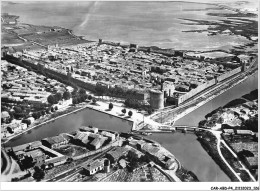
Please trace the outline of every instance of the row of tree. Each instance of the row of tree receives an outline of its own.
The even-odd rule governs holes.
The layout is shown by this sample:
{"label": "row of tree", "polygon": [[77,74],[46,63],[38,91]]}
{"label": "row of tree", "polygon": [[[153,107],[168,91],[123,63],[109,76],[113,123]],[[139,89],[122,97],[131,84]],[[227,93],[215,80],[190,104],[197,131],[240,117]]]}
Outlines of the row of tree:
{"label": "row of tree", "polygon": [[154,108],[153,110],[150,105],[146,105],[139,103],[141,102],[135,99],[131,99],[129,98],[127,99],[126,99],[124,103],[126,107],[135,108],[133,109],[143,110],[147,111],[149,115],[153,113],[154,112]]}
{"label": "row of tree", "polygon": [[[112,110],[113,108],[113,103],[109,103],[109,110]],[[125,115],[126,113],[126,109],[124,108],[120,111]],[[131,111],[128,112],[129,117],[131,117],[133,114],[133,112]]]}
{"label": "row of tree", "polygon": [[[54,112],[59,109],[58,108],[56,105],[55,107],[51,107],[44,110],[39,111],[32,113],[32,117],[35,119],[39,119],[40,117],[45,115],[46,114],[51,114],[49,113]],[[29,114],[19,113],[14,113],[14,115],[16,115],[21,114],[22,120],[21,122],[27,124],[28,126],[31,125],[31,120],[27,119],[29,116]],[[11,127],[7,127],[7,131],[12,134],[13,132],[12,128]],[[12,112],[10,112],[9,115],[12,116]],[[10,117],[10,120],[14,119],[12,118],[14,117]]]}
{"label": "row of tree", "polygon": [[84,94],[86,95],[80,95],[76,97],[75,96],[72,100],[72,104],[76,104],[84,102],[86,99],[91,100],[94,102],[96,102],[96,99],[94,98],[90,95]]}
{"label": "row of tree", "polygon": [[95,90],[97,94],[101,96],[105,95],[110,96],[117,96],[122,97],[131,96],[133,97],[139,94],[140,94],[144,93],[140,91],[135,89],[129,89],[123,86],[121,87],[109,88],[105,88],[101,86],[96,86]]}
{"label": "row of tree", "polygon": [[40,117],[45,115],[46,114],[51,114],[49,113],[54,112],[59,109],[58,108],[57,106],[54,107],[50,107],[44,110],[39,111],[32,113],[32,117],[36,118],[34,119],[39,119]]}
{"label": "row of tree", "polygon": [[71,93],[69,91],[65,91],[63,94],[59,92],[57,92],[57,93],[53,95],[53,94],[48,96],[47,100],[51,105],[56,104],[61,100],[63,100],[61,99],[67,100],[71,98]]}

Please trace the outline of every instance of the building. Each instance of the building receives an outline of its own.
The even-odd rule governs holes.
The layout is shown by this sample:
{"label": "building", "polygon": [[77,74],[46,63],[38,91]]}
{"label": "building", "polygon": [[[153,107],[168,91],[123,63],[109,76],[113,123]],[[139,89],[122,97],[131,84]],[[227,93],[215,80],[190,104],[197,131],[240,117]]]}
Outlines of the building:
{"label": "building", "polygon": [[171,96],[175,89],[174,83],[170,81],[164,81],[162,86],[162,90],[164,93],[164,97]]}
{"label": "building", "polygon": [[46,155],[39,149],[34,149],[36,150],[32,150],[25,153],[25,157],[28,157],[32,159],[32,163],[36,166],[39,166],[45,163],[46,157]]}
{"label": "building", "polygon": [[234,129],[223,129],[222,132],[228,134],[234,134]]}
{"label": "building", "polygon": [[176,90],[182,92],[189,92],[190,88],[189,90],[189,86],[182,84],[176,86]]}
{"label": "building", "polygon": [[236,130],[236,134],[239,135],[245,135],[243,136],[249,135],[253,135],[253,132],[249,130]]}
{"label": "building", "polygon": [[26,128],[28,127],[26,123],[21,123],[20,125],[22,130],[28,129]]}
{"label": "building", "polygon": [[1,114],[1,121],[5,123],[9,121],[8,120],[10,119],[10,116],[8,112],[7,111],[3,111]]}
{"label": "building", "polygon": [[172,156],[167,156],[169,155],[165,153],[160,146],[149,143],[142,143],[137,145],[139,149],[145,153],[155,162],[161,165],[165,168],[169,170],[171,170],[177,167],[178,166],[174,157]]}
{"label": "building", "polygon": [[32,123],[31,124],[35,121],[34,117],[30,117],[26,119],[28,120]]}
{"label": "building", "polygon": [[125,168],[127,165],[127,163],[125,159],[120,159],[118,162],[118,163],[120,167],[121,168]]}
{"label": "building", "polygon": [[33,150],[31,149],[37,148],[43,145],[42,144],[40,141],[36,141],[34,142],[28,143],[21,145],[13,147],[9,147],[11,148],[7,150],[11,150],[15,153],[19,151],[24,151]]}
{"label": "building", "polygon": [[98,137],[94,139],[89,145],[90,149],[95,150],[99,149],[103,144],[107,138],[102,137]]}
{"label": "building", "polygon": [[47,138],[46,138],[42,140],[42,144],[47,147],[53,149],[55,149],[65,145],[68,144],[69,141],[61,135],[58,135],[58,136]]}
{"label": "building", "polygon": [[243,160],[243,161],[250,170],[254,170],[258,169],[258,156],[257,155],[253,157],[245,157]]}
{"label": "building", "polygon": [[8,133],[6,128],[2,126],[1,129],[1,138],[5,138],[7,133]]}
{"label": "building", "polygon": [[176,168],[176,160],[172,158],[170,158],[165,161],[165,165],[166,169],[172,169]]}
{"label": "building", "polygon": [[85,147],[88,142],[89,142],[88,137],[90,133],[91,132],[83,132],[77,131],[76,135],[74,136],[73,141],[75,144],[83,144]]}
{"label": "building", "polygon": [[48,159],[45,161],[45,164],[49,166],[57,166],[61,164],[63,164],[67,161],[68,157],[64,155],[60,155],[60,156]]}
{"label": "building", "polygon": [[95,133],[98,133],[98,128],[89,126],[90,127],[83,126],[79,128],[79,129],[83,131],[87,131]]}
{"label": "building", "polygon": [[102,135],[106,137],[112,141],[116,140],[115,139],[115,134],[105,131],[102,131],[101,134]]}
{"label": "building", "polygon": [[237,56],[239,59],[240,63],[248,64],[251,60],[251,57],[247,55],[239,55]]}
{"label": "building", "polygon": [[114,162],[118,161],[119,158],[123,156],[126,156],[129,150],[128,148],[124,147],[117,147],[113,149],[106,154],[106,158],[112,163],[116,163]]}
{"label": "building", "polygon": [[93,175],[99,171],[103,170],[104,168],[104,163],[105,159],[98,159],[93,162],[89,164],[83,165],[82,168],[83,166],[83,171],[85,174],[91,176],[89,175]]}

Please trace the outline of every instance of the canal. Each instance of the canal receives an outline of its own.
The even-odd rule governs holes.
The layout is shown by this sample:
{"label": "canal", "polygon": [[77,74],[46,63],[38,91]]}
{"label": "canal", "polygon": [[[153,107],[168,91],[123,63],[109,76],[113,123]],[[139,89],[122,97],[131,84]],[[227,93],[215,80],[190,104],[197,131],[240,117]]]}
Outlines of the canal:
{"label": "canal", "polygon": [[43,138],[57,135],[61,133],[70,132],[77,130],[84,125],[86,126],[91,125],[97,127],[101,129],[108,129],[121,132],[130,132],[132,127],[132,122],[99,112],[89,108],[85,108],[85,109],[66,116],[60,118],[56,120],[35,128],[13,139],[6,143],[6,146],[14,146],[34,141],[43,139]]}
{"label": "canal", "polygon": [[[155,134],[155,133],[148,137],[158,142],[168,150],[173,153],[176,157],[183,165],[187,169],[195,173],[200,181],[211,182],[226,182],[231,180],[226,175],[206,152],[197,140],[195,134],[185,134],[179,133],[169,134],[163,133]],[[132,126],[132,122],[105,114],[91,109],[85,109],[78,112],[61,118],[37,128],[31,130],[7,143],[6,146],[13,146],[42,139],[43,138],[56,135],[60,133],[73,131],[84,125],[92,125],[99,128],[112,130],[122,132],[129,132]],[[250,77],[242,83],[236,86],[200,107],[184,117],[177,121],[175,125],[187,125],[196,126],[200,120],[204,119],[204,116],[211,111],[219,107],[224,105],[230,101],[239,97],[257,88],[257,82],[258,78],[256,73],[255,75]]]}
{"label": "canal", "polygon": [[239,98],[244,95],[258,88],[258,73],[255,73],[255,74],[251,76],[241,83],[237,85],[205,104],[188,114],[182,118],[176,121],[174,125],[176,126],[183,125],[194,126],[198,125],[199,122],[205,118],[205,115],[216,109],[221,106],[223,106],[234,99]]}

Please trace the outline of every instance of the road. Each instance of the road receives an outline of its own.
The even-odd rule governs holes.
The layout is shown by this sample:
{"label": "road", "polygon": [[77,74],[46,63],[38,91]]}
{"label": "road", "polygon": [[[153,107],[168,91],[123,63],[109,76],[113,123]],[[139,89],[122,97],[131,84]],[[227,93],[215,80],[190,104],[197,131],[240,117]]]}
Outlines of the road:
{"label": "road", "polygon": [[9,174],[11,167],[11,162],[10,158],[4,150],[1,150],[1,174],[4,175],[5,175]]}
{"label": "road", "polygon": [[248,169],[238,157],[231,149],[221,137],[221,131],[218,131],[210,130],[215,136],[216,137],[218,142],[217,141],[217,146],[218,152],[222,159],[226,164],[232,172],[238,179],[241,182],[243,182],[241,178],[238,175],[228,163],[222,154],[220,148],[220,144],[223,143],[223,144],[231,153],[237,160],[238,158],[238,161],[242,167],[242,170],[245,170],[253,181],[256,182],[256,180],[249,170]]}
{"label": "road", "polygon": [[222,154],[221,149],[220,151],[221,135],[220,137],[221,132],[213,131],[211,131],[215,136],[217,139],[217,149],[220,156],[226,165],[229,169],[236,177],[239,181],[239,182],[243,182],[239,175],[236,173],[226,160]]}
{"label": "road", "polygon": [[226,143],[222,138],[220,141],[222,144],[223,142],[223,144],[230,152],[238,161],[242,167],[243,170],[245,170],[253,181],[256,182],[256,179],[254,177],[244,164],[232,150]]}

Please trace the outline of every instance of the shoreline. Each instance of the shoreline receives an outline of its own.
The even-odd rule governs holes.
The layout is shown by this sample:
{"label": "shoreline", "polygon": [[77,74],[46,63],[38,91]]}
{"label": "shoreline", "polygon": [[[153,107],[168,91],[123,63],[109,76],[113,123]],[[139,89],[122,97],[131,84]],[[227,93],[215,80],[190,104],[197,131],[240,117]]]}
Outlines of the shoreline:
{"label": "shoreline", "polygon": [[[94,106],[86,105],[82,107],[72,111],[68,113],[63,114],[54,118],[48,120],[41,123],[28,128],[25,130],[16,134],[11,137],[7,138],[5,141],[1,141],[2,143],[0,144],[5,144],[11,140],[29,131],[33,129],[41,126],[56,120],[60,118],[77,112],[83,110],[87,108],[92,109],[101,113],[107,114],[112,116],[115,117],[128,121],[133,123],[131,128],[130,131],[131,132],[133,127],[135,123],[135,121],[133,119],[125,118],[109,113],[93,107]],[[69,109],[68,107],[67,109]]]}
{"label": "shoreline", "polygon": [[11,137],[7,138],[5,141],[1,141],[1,144],[5,144],[11,140],[27,132],[28,131],[29,131],[37,127],[39,127],[48,123],[56,120],[57,119],[61,118],[79,111],[85,109],[86,107],[85,105],[84,107],[77,109],[68,113],[63,114],[59,116],[57,116],[53,118],[43,122],[43,123],[38,124],[34,126],[30,127],[23,131],[16,134]]}

